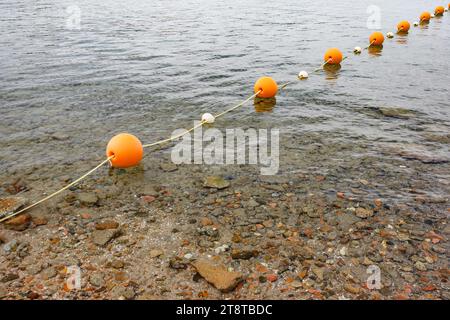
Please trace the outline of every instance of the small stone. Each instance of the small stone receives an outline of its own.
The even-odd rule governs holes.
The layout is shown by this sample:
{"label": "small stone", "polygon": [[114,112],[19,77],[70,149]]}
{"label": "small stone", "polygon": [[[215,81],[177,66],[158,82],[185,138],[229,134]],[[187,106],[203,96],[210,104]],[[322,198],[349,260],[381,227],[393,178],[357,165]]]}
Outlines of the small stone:
{"label": "small stone", "polygon": [[92,192],[83,192],[78,194],[78,200],[83,204],[88,206],[92,206],[96,204],[98,202],[98,198],[96,194]]}
{"label": "small stone", "polygon": [[111,262],[111,267],[112,267],[116,269],[122,269],[124,266],[124,262],[120,260],[116,259]]}
{"label": "small stone", "polygon": [[14,212],[28,203],[28,200],[22,197],[3,197],[5,198],[0,198],[0,215],[2,215],[6,213],[9,213]]}
{"label": "small stone", "polygon": [[177,170],[178,169],[176,165],[175,164],[171,162],[169,162],[165,163],[167,162],[160,164],[160,167],[163,171],[168,172],[172,172]]}
{"label": "small stone", "polygon": [[35,275],[39,273],[40,271],[41,273],[42,267],[39,263],[37,264],[32,264],[27,268],[27,272],[31,275]]}
{"label": "small stone", "polygon": [[164,252],[162,250],[158,249],[153,249],[149,252],[151,253],[149,254],[151,258],[156,258],[162,255],[163,255]]}
{"label": "small stone", "polygon": [[121,299],[130,300],[134,298],[135,294],[135,293],[134,289],[130,286],[125,287],[121,285],[117,285],[111,290],[111,294],[114,299]]}
{"label": "small stone", "polygon": [[341,256],[346,256],[348,251],[347,246],[346,248],[345,246],[341,248],[339,252]]}
{"label": "small stone", "polygon": [[107,220],[96,224],[95,227],[98,230],[117,229],[119,227],[119,223],[115,221],[111,220]]}
{"label": "small stone", "polygon": [[40,297],[39,293],[31,291],[32,292],[29,292],[27,296],[29,298],[27,299],[33,300],[38,299]]}
{"label": "small stone", "polygon": [[117,237],[120,233],[117,229],[111,230],[113,229],[109,229],[105,230],[95,230],[92,234],[92,239],[93,243],[99,246],[103,246],[105,245],[113,239]]}
{"label": "small stone", "polygon": [[414,266],[415,266],[416,269],[420,271],[426,271],[427,269],[426,265],[423,263],[419,261],[417,261]]}
{"label": "small stone", "polygon": [[361,290],[357,287],[350,284],[345,284],[344,287],[345,290],[350,293],[354,294],[358,294],[360,291]]}
{"label": "small stone", "polygon": [[213,224],[212,220],[206,217],[202,217],[204,218],[201,218],[201,224],[202,226],[206,226],[213,225]]}
{"label": "small stone", "polygon": [[90,275],[89,280],[90,284],[96,287],[101,287],[105,286],[106,282],[105,282],[103,273],[99,272],[94,272]]}
{"label": "small stone", "polygon": [[169,267],[173,269],[179,270],[184,269],[188,268],[187,267],[188,262],[178,257],[174,257],[169,260]]}
{"label": "small stone", "polygon": [[314,265],[314,266],[311,267],[311,270],[316,276],[319,281],[322,281],[324,277],[324,269],[322,268],[320,268]]}
{"label": "small stone", "polygon": [[369,217],[373,216],[373,210],[366,209],[359,207],[357,207],[355,212],[356,216],[360,218],[365,219]]}
{"label": "small stone", "polygon": [[0,279],[0,282],[3,282],[4,283],[12,281],[17,279],[20,277],[17,274],[9,273],[5,275]]}
{"label": "small stone", "polygon": [[233,249],[231,253],[232,258],[234,259],[238,259],[247,260],[253,257],[259,256],[257,255],[259,254],[258,250],[250,248],[244,248],[242,249]]}
{"label": "small stone", "polygon": [[214,263],[204,260],[199,260],[201,261],[196,261],[192,264],[197,271],[204,279],[210,283],[219,290],[223,292],[227,292],[232,290],[236,287],[238,283],[242,281],[243,275],[239,272],[232,271],[228,271],[226,267],[222,265],[212,264]]}
{"label": "small stone", "polygon": [[404,119],[408,119],[416,115],[415,114],[414,112],[410,110],[402,108],[390,107],[382,107],[378,109],[380,110],[379,111],[383,116],[388,117],[399,118]]}
{"label": "small stone", "polygon": [[47,280],[52,278],[56,276],[57,274],[57,272],[55,268],[54,267],[50,267],[42,271],[41,275],[42,279]]}
{"label": "small stone", "polygon": [[275,274],[268,274],[266,277],[267,281],[271,282],[275,282],[278,278],[279,277]]}
{"label": "small stone", "polygon": [[34,217],[33,216],[32,221],[35,226],[40,226],[45,225],[49,222],[48,221],[46,218],[42,217]]}
{"label": "small stone", "polygon": [[3,250],[6,252],[10,252],[15,251],[18,245],[18,241],[15,239],[14,239],[10,241],[3,246]]}
{"label": "small stone", "polygon": [[26,230],[29,226],[31,221],[31,216],[27,213],[25,213],[11,218],[5,221],[5,227],[8,229],[16,231],[22,231]]}
{"label": "small stone", "polygon": [[230,186],[230,182],[226,180],[219,176],[208,176],[204,181],[204,187],[210,188],[223,189],[224,189]]}

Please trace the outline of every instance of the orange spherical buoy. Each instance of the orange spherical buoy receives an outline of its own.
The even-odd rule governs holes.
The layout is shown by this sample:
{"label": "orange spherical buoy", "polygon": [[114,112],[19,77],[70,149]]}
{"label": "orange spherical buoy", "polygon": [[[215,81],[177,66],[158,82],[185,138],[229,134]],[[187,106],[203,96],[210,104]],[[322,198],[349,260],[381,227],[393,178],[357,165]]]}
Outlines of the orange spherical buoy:
{"label": "orange spherical buoy", "polygon": [[114,156],[110,161],[113,167],[121,168],[125,168],[134,166],[138,164],[143,157],[143,148],[142,144],[138,138],[133,135],[126,133],[120,133],[112,138],[109,142],[106,149],[106,153],[107,157]]}
{"label": "orange spherical buoy", "polygon": [[437,6],[435,9],[435,15],[438,16],[439,16],[443,15],[445,10],[443,6]]}
{"label": "orange spherical buoy", "polygon": [[401,21],[397,26],[398,32],[407,33],[409,31],[410,27],[410,23],[408,21],[404,20],[405,21]]}
{"label": "orange spherical buoy", "polygon": [[431,18],[431,14],[428,12],[423,12],[420,16],[420,22],[429,22],[429,21]]}
{"label": "orange spherical buoy", "polygon": [[341,51],[339,49],[335,48],[331,48],[327,50],[324,56],[324,61],[327,65],[328,64],[336,65],[341,63],[343,59],[343,55]]}
{"label": "orange spherical buoy", "polygon": [[257,96],[261,98],[271,98],[275,96],[278,90],[278,87],[276,82],[270,77],[260,77],[256,82],[254,86],[254,93],[256,93],[260,91]]}
{"label": "orange spherical buoy", "polygon": [[370,44],[371,45],[377,46],[381,46],[383,44],[384,40],[384,35],[380,32],[375,32],[371,34],[369,38]]}

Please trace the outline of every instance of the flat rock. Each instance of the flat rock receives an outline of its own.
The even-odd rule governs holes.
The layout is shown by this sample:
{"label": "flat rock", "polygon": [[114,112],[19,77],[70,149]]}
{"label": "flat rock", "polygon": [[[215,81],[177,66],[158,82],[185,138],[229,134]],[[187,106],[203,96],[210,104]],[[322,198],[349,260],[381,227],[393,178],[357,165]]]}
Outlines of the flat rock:
{"label": "flat rock", "polygon": [[149,252],[151,253],[149,254],[151,258],[155,258],[160,256],[163,255],[164,252],[162,250],[158,249],[153,249]]}
{"label": "flat rock", "polygon": [[28,203],[28,199],[21,197],[3,197],[5,198],[0,198],[0,216],[7,213],[14,212]]}
{"label": "flat rock", "polygon": [[259,256],[257,255],[259,254],[258,250],[257,250],[250,248],[245,248],[241,249],[233,249],[231,253],[232,258],[234,259],[238,259],[247,260],[253,257]]}
{"label": "flat rock", "polygon": [[77,195],[78,199],[82,204],[90,206],[94,205],[98,202],[98,198],[96,194],[92,192],[82,192]]}
{"label": "flat rock", "polygon": [[360,221],[360,218],[359,218],[352,214],[346,213],[345,213],[338,216],[337,215],[338,224],[339,222],[339,227],[343,230],[347,230],[354,224]]}
{"label": "flat rock", "polygon": [[170,162],[163,162],[165,163],[161,163],[160,166],[161,169],[166,172],[172,172],[177,170],[178,169],[176,165],[174,163]]}
{"label": "flat rock", "polygon": [[373,216],[373,210],[363,208],[359,207],[357,207],[355,212],[356,216],[360,218],[365,219],[369,217]]}
{"label": "flat rock", "polygon": [[226,180],[219,176],[208,176],[204,181],[204,187],[220,189],[224,189],[230,186],[230,182]]}
{"label": "flat rock", "polygon": [[105,245],[120,234],[120,231],[117,229],[109,229],[105,230],[95,230],[92,234],[92,242],[99,246],[103,246]]}
{"label": "flat rock", "polygon": [[0,282],[6,283],[17,279],[20,277],[17,274],[9,273],[5,275],[0,279]]}
{"label": "flat rock", "polygon": [[94,286],[97,287],[101,287],[105,286],[106,282],[105,282],[103,273],[99,272],[94,272],[90,275],[89,279],[89,283]]}
{"label": "flat rock", "polygon": [[223,292],[227,292],[232,290],[236,287],[239,282],[243,280],[243,275],[239,272],[232,272],[228,271],[224,265],[218,265],[206,260],[201,260],[193,262],[192,264],[200,275],[207,281],[219,290]]}
{"label": "flat rock", "polygon": [[105,221],[97,223],[95,226],[96,229],[99,230],[116,229],[119,227],[119,223],[115,221],[111,220],[105,220]]}
{"label": "flat rock", "polygon": [[6,228],[11,230],[18,231],[23,231],[29,227],[31,220],[31,216],[27,213],[23,213],[19,215],[18,215],[7,220],[6,220],[4,224]]}
{"label": "flat rock", "polygon": [[415,113],[412,111],[404,108],[392,107],[383,107],[379,108],[379,111],[383,116],[403,119],[407,119],[411,118],[415,116]]}

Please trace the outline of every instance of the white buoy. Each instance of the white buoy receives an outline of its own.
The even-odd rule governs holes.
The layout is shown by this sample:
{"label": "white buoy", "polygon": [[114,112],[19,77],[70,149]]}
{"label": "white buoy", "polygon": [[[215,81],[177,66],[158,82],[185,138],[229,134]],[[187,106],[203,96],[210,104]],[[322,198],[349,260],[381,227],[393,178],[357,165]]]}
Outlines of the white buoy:
{"label": "white buoy", "polygon": [[448,9],[446,8],[443,10],[446,12],[448,12]]}
{"label": "white buoy", "polygon": [[394,37],[394,33],[392,32],[387,32],[386,36],[388,37],[386,38],[393,38]]}
{"label": "white buoy", "polygon": [[357,46],[358,47],[355,47],[353,52],[356,54],[360,54],[362,52],[362,48]]}
{"label": "white buoy", "polygon": [[419,26],[419,22],[415,22],[412,24],[416,27]]}
{"label": "white buoy", "polygon": [[435,18],[435,15],[433,14],[431,14],[431,18]]}
{"label": "white buoy", "polygon": [[302,71],[298,74],[298,78],[302,80],[303,79],[307,79],[309,76],[307,72],[306,71]]}
{"label": "white buoy", "polygon": [[201,118],[201,120],[207,123],[211,124],[215,122],[215,118],[212,114],[208,113],[204,113]]}

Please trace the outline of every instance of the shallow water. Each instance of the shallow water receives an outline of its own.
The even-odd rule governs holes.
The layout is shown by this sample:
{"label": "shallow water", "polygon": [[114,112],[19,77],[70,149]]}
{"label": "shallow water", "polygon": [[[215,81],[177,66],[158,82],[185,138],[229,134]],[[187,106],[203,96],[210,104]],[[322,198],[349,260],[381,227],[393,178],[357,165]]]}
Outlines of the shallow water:
{"label": "shallow water", "polygon": [[[382,51],[352,55],[353,47],[368,45],[367,7],[377,4],[381,10],[381,32],[394,31],[398,20],[407,19],[412,23],[423,10],[433,10],[436,1],[409,1],[407,6],[394,1],[279,1],[275,2],[247,1],[150,1],[138,0],[121,3],[114,1],[47,1],[3,0],[0,4],[0,112],[1,177],[10,178],[24,170],[43,170],[43,178],[52,179],[52,167],[70,165],[65,174],[75,175],[103,157],[105,145],[111,136],[122,131],[131,132],[147,143],[166,137],[175,129],[189,126],[204,112],[220,112],[251,95],[254,81],[262,75],[270,75],[280,83],[295,80],[299,70],[311,71],[321,65],[323,54],[328,47],[338,47],[349,57],[338,72],[319,72],[306,81],[295,82],[277,95],[277,105],[271,113],[256,113],[251,103],[217,122],[216,127],[220,129],[252,126],[257,128],[274,127],[282,130],[282,173],[293,173],[310,168],[319,157],[324,167],[334,167],[344,157],[375,156],[381,161],[399,159],[398,149],[445,159],[450,157],[448,138],[450,131],[449,76],[450,60],[446,58],[450,37],[450,17],[435,18],[428,26],[412,27],[409,35],[387,40]],[[444,162],[425,167],[426,192],[448,197],[449,166]],[[401,107],[414,111],[414,117],[407,119],[384,117],[376,110],[383,106]],[[336,146],[334,150],[310,157],[303,152],[312,137],[326,141],[325,147]],[[75,4],[79,6],[81,16],[80,29],[67,29],[67,8]],[[396,198],[400,191],[386,182],[384,196]],[[351,165],[346,172],[339,173],[351,181],[360,168]],[[418,174],[418,168],[408,165],[404,176]],[[301,157],[288,150],[300,148]],[[392,172],[391,180],[396,181],[396,174]]]}

